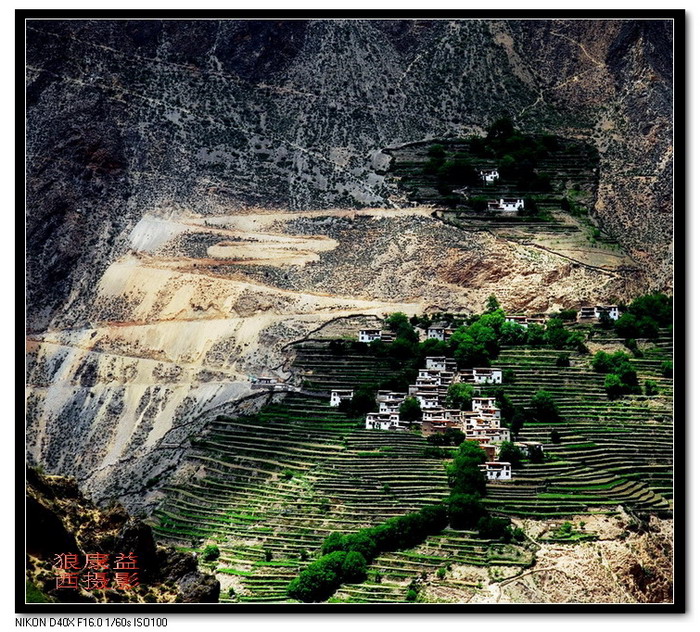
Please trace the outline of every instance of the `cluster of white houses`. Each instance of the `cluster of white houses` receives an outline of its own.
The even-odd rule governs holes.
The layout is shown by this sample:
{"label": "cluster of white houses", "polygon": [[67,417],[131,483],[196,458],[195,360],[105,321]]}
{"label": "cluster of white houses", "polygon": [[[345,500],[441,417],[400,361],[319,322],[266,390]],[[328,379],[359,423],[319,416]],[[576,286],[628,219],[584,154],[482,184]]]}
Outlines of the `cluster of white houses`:
{"label": "cluster of white houses", "polygon": [[[487,462],[481,467],[489,480],[509,480],[511,476],[511,463],[495,461],[500,443],[510,440],[510,431],[501,425],[501,412],[494,397],[473,397],[470,411],[445,408],[449,386],[459,382],[477,385],[502,383],[502,370],[494,367],[476,368],[458,370],[454,359],[442,357],[427,357],[425,367],[420,369],[416,383],[409,386],[408,393],[380,389],[376,397],[379,412],[371,412],[366,415],[365,425],[366,429],[407,431],[418,426],[425,435],[443,432],[451,428],[460,429],[465,435],[467,440],[476,440],[487,453]],[[413,397],[419,402],[423,418],[415,423],[400,419],[400,406],[409,397]],[[331,406],[339,406],[341,401],[352,398],[353,390],[331,390],[330,402]]]}

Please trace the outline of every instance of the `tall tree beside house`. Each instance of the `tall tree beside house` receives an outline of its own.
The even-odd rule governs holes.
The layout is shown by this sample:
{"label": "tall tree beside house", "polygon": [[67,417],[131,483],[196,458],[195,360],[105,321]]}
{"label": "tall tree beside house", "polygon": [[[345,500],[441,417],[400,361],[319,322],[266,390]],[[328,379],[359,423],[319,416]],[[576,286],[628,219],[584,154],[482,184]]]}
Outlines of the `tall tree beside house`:
{"label": "tall tree beside house", "polygon": [[399,416],[402,421],[418,421],[422,420],[422,412],[420,404],[415,397],[407,397],[400,406],[399,411]]}
{"label": "tall tree beside house", "polygon": [[471,410],[471,406],[474,387],[470,384],[459,382],[449,386],[446,399],[446,406],[452,409]]}

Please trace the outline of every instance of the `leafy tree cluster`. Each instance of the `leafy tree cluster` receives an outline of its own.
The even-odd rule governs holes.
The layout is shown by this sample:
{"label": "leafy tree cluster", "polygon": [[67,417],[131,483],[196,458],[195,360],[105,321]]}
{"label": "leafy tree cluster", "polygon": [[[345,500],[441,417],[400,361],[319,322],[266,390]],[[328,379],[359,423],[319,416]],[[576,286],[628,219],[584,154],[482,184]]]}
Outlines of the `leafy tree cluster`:
{"label": "leafy tree cluster", "polygon": [[496,398],[497,404],[501,411],[501,417],[503,421],[510,429],[513,434],[517,435],[526,423],[534,422],[545,423],[558,423],[562,421],[562,417],[558,407],[551,394],[544,390],[537,391],[531,398],[528,407],[514,405],[510,398],[505,393],[502,386],[490,388],[490,395]]}
{"label": "leafy tree cluster", "polygon": [[631,302],[626,312],[615,321],[614,326],[617,335],[626,339],[646,338],[653,339],[658,338],[660,328],[671,328],[673,320],[673,298],[662,293],[655,293],[638,297]]}
{"label": "leafy tree cluster", "polygon": [[556,349],[574,349],[582,353],[587,351],[583,333],[576,331],[572,331],[566,328],[561,318],[555,317],[549,319],[545,326],[534,323],[525,327],[519,323],[507,322],[503,325],[501,332],[501,343],[505,344],[535,347],[548,347]]}
{"label": "leafy tree cluster", "polygon": [[523,134],[515,128],[511,119],[506,116],[498,119],[491,125],[485,138],[473,136],[469,138],[469,146],[470,152],[478,157],[496,159],[498,163],[499,174],[501,178],[515,183],[518,189],[530,191],[542,191],[546,192],[552,190],[550,177],[545,174],[536,174],[536,168],[539,161],[559,148],[559,143],[555,136],[547,135],[537,137]]}
{"label": "leafy tree cluster", "polygon": [[629,361],[630,356],[621,351],[609,354],[601,350],[594,355],[592,362],[593,369],[597,372],[606,374],[604,385],[607,394],[610,399],[615,399],[629,393],[642,393],[640,388],[636,372]]}
{"label": "leafy tree cluster", "polygon": [[478,529],[480,537],[498,539],[509,542],[515,539],[519,541],[525,537],[521,530],[513,530],[508,519],[491,517],[480,499],[485,495],[485,479],[479,467],[486,459],[485,453],[475,441],[465,441],[460,447],[453,461],[448,468],[448,477],[452,490],[447,502],[449,523],[452,528],[459,529]]}
{"label": "leafy tree cluster", "polygon": [[322,546],[322,557],[311,564],[289,583],[286,593],[292,598],[307,602],[316,602],[328,599],[344,582],[361,582],[366,578],[367,564],[381,553],[414,547],[423,542],[427,536],[439,533],[448,525],[447,511],[445,505],[429,505],[419,511],[392,518],[374,527],[363,529],[351,534],[342,534],[334,531],[327,537]]}
{"label": "leafy tree cluster", "polygon": [[438,433],[431,435],[427,438],[428,443],[434,446],[460,446],[465,440],[465,435],[461,430],[454,428],[449,428],[443,433]]}

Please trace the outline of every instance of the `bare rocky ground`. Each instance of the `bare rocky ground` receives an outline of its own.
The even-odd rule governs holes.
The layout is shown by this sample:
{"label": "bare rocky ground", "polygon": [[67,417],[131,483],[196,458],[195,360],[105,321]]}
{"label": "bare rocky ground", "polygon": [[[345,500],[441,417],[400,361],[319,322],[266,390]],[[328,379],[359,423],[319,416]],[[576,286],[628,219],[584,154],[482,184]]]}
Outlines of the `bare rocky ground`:
{"label": "bare rocky ground", "polygon": [[516,520],[536,548],[536,563],[528,569],[501,567],[487,569],[453,564],[444,579],[448,586],[433,586],[430,577],[425,580],[422,589],[425,600],[442,602],[515,604],[528,603],[606,604],[611,603],[667,603],[673,601],[673,521],[652,516],[647,524],[619,509],[615,516],[597,515],[572,516],[571,522],[579,529],[599,537],[595,541],[575,543],[547,543],[534,541],[563,521]]}

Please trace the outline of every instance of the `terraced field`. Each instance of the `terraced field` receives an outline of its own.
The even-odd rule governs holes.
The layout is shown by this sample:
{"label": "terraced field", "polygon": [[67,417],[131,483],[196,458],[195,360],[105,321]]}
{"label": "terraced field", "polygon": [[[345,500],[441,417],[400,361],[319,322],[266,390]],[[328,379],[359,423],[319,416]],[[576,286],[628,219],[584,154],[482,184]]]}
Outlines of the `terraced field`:
{"label": "terraced field", "polygon": [[[489,485],[487,502],[492,510],[511,515],[551,517],[584,512],[591,507],[604,511],[612,511],[621,504],[638,511],[670,512],[673,493],[672,467],[673,459],[673,415],[672,380],[661,376],[660,363],[671,358],[672,339],[663,336],[641,359],[632,359],[641,383],[650,378],[659,384],[660,394],[653,397],[637,395],[614,401],[608,399],[603,387],[604,375],[591,371],[590,356],[572,356],[572,366],[567,368],[555,367],[558,351],[511,348],[503,350],[497,364],[515,371],[515,383],[506,389],[515,403],[525,404],[534,392],[542,388],[552,393],[564,417],[564,422],[526,425],[519,439],[543,441],[546,452],[556,460],[537,465],[528,464],[516,473],[512,481]],[[596,336],[595,342],[602,344],[621,344],[621,340]],[[558,444],[551,443],[551,432],[555,428],[562,438]]]}
{"label": "terraced field", "polygon": [[[168,487],[154,527],[159,538],[187,549],[200,550],[205,543],[216,542],[222,554],[215,566],[222,581],[222,601],[285,602],[287,582],[320,553],[320,545],[331,530],[350,532],[444,499],[449,492],[443,461],[423,458],[426,439],[414,434],[364,430],[362,420],[352,419],[328,405],[328,399],[293,393],[252,417],[236,419],[221,417],[210,423],[205,435],[193,441],[189,464],[193,475],[181,484]],[[555,367],[558,351],[515,348],[504,349],[496,365],[515,370],[515,383],[505,388],[515,402],[524,403],[541,387],[553,393],[566,418],[556,426],[562,441],[551,444],[552,423],[525,427],[520,439],[541,440],[554,460],[517,470],[512,481],[489,484],[486,502],[492,511],[518,517],[564,517],[589,511],[614,513],[619,504],[640,511],[669,512],[672,495],[671,463],[672,451],[671,383],[660,377],[660,363],[669,357],[668,340],[663,340],[636,362],[642,380],[648,375],[663,385],[661,395],[651,398],[637,396],[610,403],[603,389],[603,376],[589,369],[589,357],[572,355],[572,368]],[[384,554],[375,560],[364,583],[343,586],[331,601],[376,602],[405,601],[408,584],[429,577],[432,594],[439,600],[440,591],[476,591],[481,580],[468,575],[443,572],[453,566],[474,568],[484,580],[510,578],[533,563],[533,553],[528,547],[505,545],[479,538],[473,533],[448,530],[412,550]],[[373,383],[392,374],[387,365],[362,354],[331,355],[323,342],[298,349],[295,366],[308,387],[321,391]]]}

